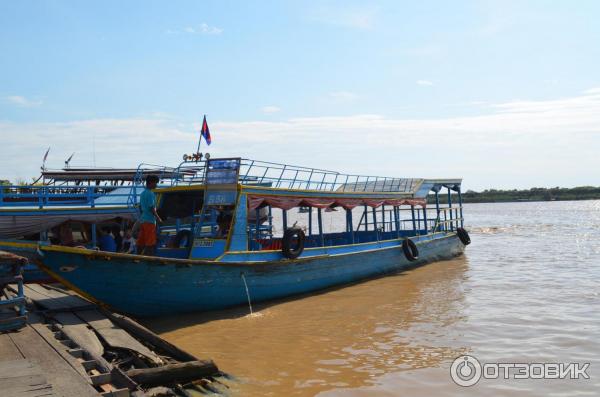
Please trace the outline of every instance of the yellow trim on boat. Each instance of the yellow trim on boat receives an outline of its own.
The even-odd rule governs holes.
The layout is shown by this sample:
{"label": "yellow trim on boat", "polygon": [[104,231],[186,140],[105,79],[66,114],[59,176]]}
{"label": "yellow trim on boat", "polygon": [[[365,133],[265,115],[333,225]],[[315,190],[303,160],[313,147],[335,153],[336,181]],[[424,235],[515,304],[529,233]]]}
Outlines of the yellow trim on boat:
{"label": "yellow trim on boat", "polygon": [[249,185],[241,185],[242,190],[248,191],[256,189],[275,192],[273,193],[259,193],[262,195],[269,195],[285,197],[291,195],[284,195],[276,192],[291,192],[300,194],[307,193],[332,194],[333,196],[356,195],[359,199],[361,194],[370,196],[377,195],[381,196],[384,195],[403,196],[412,198],[414,197],[412,192],[361,192],[341,191],[319,190],[299,189],[277,188]]}
{"label": "yellow trim on boat", "polygon": [[0,247],[2,246],[6,246],[20,248],[37,248],[38,244],[33,242],[29,243],[24,243],[8,241],[0,241]]}
{"label": "yellow trim on boat", "polygon": [[180,191],[182,191],[204,190],[206,185],[202,184],[198,184],[196,185],[188,185],[176,186],[160,188],[155,189],[157,193]]}

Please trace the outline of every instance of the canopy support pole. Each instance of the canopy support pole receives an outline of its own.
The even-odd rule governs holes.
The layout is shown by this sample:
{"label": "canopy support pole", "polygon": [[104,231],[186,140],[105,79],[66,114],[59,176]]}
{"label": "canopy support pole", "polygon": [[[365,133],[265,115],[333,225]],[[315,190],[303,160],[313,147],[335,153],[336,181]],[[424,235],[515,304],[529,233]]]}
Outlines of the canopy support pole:
{"label": "canopy support pole", "polygon": [[448,204],[450,219],[450,227],[451,231],[454,231],[454,226],[452,208],[452,204],[451,191],[450,187],[447,187]]}
{"label": "canopy support pole", "polygon": [[424,227],[425,235],[429,234],[428,233],[427,216],[427,211],[426,213],[427,208],[426,204],[423,208],[423,217]]}
{"label": "canopy support pole", "polygon": [[322,221],[322,209],[320,208],[318,208],[318,224],[319,230],[320,244],[322,247],[326,244],[324,244],[324,239]]}
{"label": "canopy support pole", "polygon": [[393,207],[394,211],[394,215],[395,225],[398,239],[399,237],[400,239],[400,227],[399,210],[398,206],[395,206]]}
{"label": "canopy support pole", "polygon": [[308,217],[308,235],[311,236],[312,234],[312,210],[313,208],[311,207],[307,207],[309,208]]}
{"label": "canopy support pole", "polygon": [[462,196],[460,186],[459,186],[457,191],[458,195],[460,216],[460,221],[461,227],[464,227],[463,213],[462,202]]}
{"label": "canopy support pole", "polygon": [[346,209],[347,229],[350,235],[350,240],[353,245],[355,242],[354,231],[353,227],[352,210],[350,209]]}

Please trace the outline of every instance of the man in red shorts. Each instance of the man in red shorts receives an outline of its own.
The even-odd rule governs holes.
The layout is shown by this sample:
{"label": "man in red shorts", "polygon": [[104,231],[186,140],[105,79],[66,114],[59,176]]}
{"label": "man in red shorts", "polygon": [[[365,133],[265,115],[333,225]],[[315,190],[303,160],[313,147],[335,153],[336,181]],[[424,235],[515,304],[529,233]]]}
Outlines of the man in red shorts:
{"label": "man in red shorts", "polygon": [[156,198],[155,193],[151,190],[156,188],[159,178],[154,175],[148,175],[146,179],[146,187],[140,197],[140,205],[141,215],[139,220],[140,226],[137,242],[136,240],[137,252],[140,255],[154,255],[156,247],[157,238],[156,227],[156,222],[162,222],[162,221],[156,210]]}

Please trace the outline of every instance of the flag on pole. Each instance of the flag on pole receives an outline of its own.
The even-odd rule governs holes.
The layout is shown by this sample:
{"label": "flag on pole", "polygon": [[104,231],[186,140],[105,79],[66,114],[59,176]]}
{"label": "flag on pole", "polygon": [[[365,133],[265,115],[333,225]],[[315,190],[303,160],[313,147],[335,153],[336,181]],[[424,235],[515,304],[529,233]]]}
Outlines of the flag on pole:
{"label": "flag on pole", "polygon": [[209,145],[211,144],[211,137],[208,125],[206,120],[206,116],[204,114],[204,117],[201,130],[201,137],[204,137],[205,140],[208,146]]}
{"label": "flag on pole", "polygon": [[50,147],[49,147],[46,152],[43,158],[43,159],[44,164],[47,159],[50,149]]}

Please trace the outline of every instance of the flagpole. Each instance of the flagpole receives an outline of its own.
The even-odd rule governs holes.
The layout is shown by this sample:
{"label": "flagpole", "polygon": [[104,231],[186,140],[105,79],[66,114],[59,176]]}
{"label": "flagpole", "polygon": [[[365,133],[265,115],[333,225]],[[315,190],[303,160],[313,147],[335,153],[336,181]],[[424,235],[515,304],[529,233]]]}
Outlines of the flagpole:
{"label": "flagpole", "polygon": [[199,139],[198,147],[197,148],[197,152],[195,153],[199,153],[200,149],[200,147],[202,139],[202,134],[200,134]]}
{"label": "flagpole", "polygon": [[204,125],[206,121],[206,115],[204,115],[200,133],[199,141],[196,154],[197,153],[200,153],[200,148],[203,135],[203,131]]}

